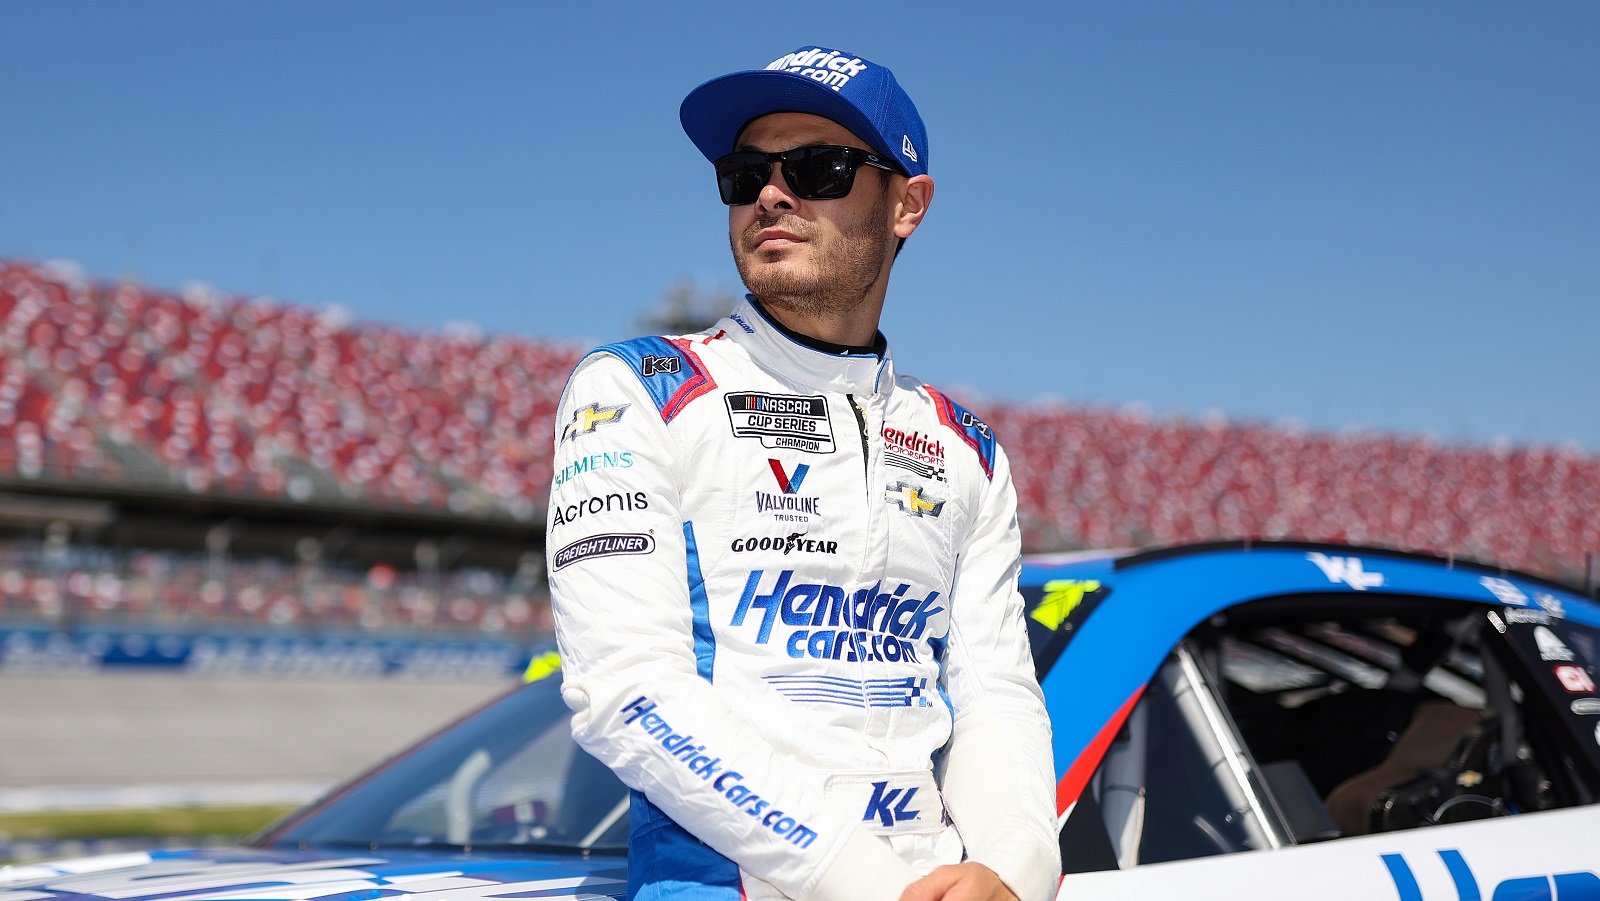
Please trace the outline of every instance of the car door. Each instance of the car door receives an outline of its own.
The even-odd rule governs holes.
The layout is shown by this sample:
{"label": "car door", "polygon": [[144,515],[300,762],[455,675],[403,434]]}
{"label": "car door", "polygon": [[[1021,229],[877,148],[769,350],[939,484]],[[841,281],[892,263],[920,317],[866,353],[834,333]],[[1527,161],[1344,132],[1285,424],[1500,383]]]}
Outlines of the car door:
{"label": "car door", "polygon": [[1063,822],[1064,898],[1158,897],[1443,899],[1600,898],[1600,806],[1600,700],[1594,689],[1597,630],[1538,607],[1488,605],[1440,598],[1396,595],[1303,594],[1258,600],[1222,611],[1185,635],[1163,660],[1111,740]]}

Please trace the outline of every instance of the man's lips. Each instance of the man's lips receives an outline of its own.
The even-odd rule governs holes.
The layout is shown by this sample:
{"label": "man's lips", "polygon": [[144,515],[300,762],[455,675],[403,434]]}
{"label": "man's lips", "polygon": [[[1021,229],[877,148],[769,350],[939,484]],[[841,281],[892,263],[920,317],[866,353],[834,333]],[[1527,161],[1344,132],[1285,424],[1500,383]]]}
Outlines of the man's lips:
{"label": "man's lips", "polygon": [[756,234],[752,241],[752,249],[761,250],[767,250],[776,249],[802,243],[803,239],[791,232],[780,229],[764,229]]}

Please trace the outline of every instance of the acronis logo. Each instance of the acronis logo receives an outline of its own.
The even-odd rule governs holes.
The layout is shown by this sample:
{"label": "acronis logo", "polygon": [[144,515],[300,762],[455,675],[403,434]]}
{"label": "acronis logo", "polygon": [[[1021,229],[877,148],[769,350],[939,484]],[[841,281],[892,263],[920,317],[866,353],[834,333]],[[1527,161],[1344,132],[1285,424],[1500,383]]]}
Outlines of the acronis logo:
{"label": "acronis logo", "polygon": [[890,591],[883,591],[883,582],[857,589],[820,583],[795,582],[793,569],[777,573],[764,592],[765,570],[751,571],[730,625],[742,628],[753,611],[762,612],[754,643],[768,644],[777,625],[788,627],[784,645],[789,656],[862,662],[917,662],[918,643],[943,637],[945,605],[940,602],[940,591],[934,590],[920,597],[911,592],[911,585],[903,582]]}

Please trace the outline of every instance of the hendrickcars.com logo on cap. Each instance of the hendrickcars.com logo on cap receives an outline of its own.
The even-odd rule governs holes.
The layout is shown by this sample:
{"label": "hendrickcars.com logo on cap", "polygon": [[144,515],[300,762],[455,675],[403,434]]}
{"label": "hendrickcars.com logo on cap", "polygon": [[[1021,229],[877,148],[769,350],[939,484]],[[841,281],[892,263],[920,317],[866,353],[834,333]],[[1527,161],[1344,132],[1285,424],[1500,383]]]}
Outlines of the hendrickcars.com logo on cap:
{"label": "hendrickcars.com logo on cap", "polygon": [[808,50],[799,50],[779,58],[768,65],[766,69],[793,72],[809,77],[837,91],[849,83],[851,78],[864,72],[869,66],[859,57],[851,57],[834,50],[826,50],[822,48],[813,48]]}

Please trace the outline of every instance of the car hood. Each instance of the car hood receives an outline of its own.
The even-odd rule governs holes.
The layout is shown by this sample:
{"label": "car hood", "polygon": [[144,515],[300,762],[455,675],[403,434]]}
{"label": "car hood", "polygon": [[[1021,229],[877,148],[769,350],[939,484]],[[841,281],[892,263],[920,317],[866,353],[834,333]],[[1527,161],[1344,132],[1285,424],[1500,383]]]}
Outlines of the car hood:
{"label": "car hood", "polygon": [[191,901],[364,901],[403,896],[409,899],[466,901],[511,895],[522,898],[579,899],[624,898],[627,879],[625,858],[546,854],[430,854],[426,853],[338,854],[307,851],[244,849],[142,852],[0,867],[0,901],[65,901],[93,899]]}

